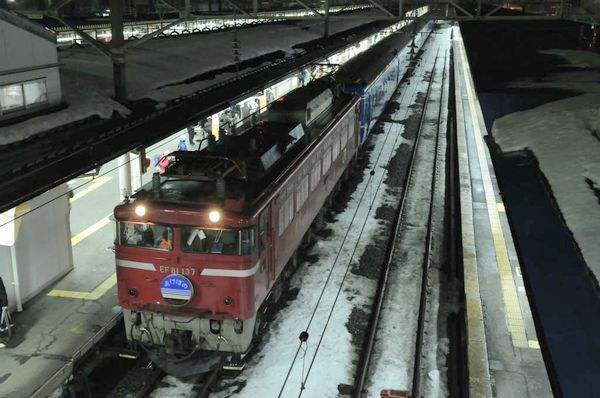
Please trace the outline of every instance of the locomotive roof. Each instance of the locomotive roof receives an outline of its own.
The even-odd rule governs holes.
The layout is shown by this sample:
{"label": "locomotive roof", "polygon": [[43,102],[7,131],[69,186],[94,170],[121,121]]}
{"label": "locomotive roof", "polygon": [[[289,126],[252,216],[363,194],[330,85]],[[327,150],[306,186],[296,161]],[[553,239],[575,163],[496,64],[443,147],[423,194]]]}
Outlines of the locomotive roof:
{"label": "locomotive roof", "polygon": [[[311,99],[316,97],[326,89],[331,89],[331,85],[332,83],[329,78],[323,78],[312,82],[305,86],[295,90],[274,102],[269,108],[269,112],[285,111],[303,109],[306,107],[307,102]],[[268,121],[268,111],[265,118]]]}
{"label": "locomotive roof", "polygon": [[[161,177],[160,195],[153,194],[151,182],[144,186],[134,197],[148,200],[171,202],[189,206],[212,205],[219,201],[224,201],[226,207],[239,211],[248,211],[250,205],[266,190],[271,189],[271,185],[297,157],[301,151],[311,143],[323,129],[350,100],[350,96],[342,94],[333,97],[333,105],[308,127],[292,115],[299,106],[305,104],[331,86],[331,81],[322,79],[295,91],[284,100],[276,103],[276,112],[290,111],[290,122],[276,122],[268,120],[270,109],[263,114],[265,121],[239,135],[222,135],[213,150],[175,152],[171,154],[175,159]],[[223,174],[225,185],[224,197],[218,197],[217,178]]]}
{"label": "locomotive roof", "polygon": [[[404,29],[394,33],[383,39],[378,43],[350,60],[343,65],[335,75],[335,80],[343,84],[352,85],[370,85],[397,54],[411,42],[412,38],[412,29]],[[419,31],[423,22],[416,20],[414,24],[416,31]]]}

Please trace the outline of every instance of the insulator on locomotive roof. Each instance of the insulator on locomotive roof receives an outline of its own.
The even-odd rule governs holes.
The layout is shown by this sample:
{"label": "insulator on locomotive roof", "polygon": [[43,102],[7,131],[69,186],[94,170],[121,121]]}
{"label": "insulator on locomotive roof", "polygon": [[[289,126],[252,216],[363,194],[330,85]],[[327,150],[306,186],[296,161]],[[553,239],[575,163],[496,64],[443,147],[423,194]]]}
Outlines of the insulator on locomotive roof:
{"label": "insulator on locomotive roof", "polygon": [[225,185],[225,179],[223,176],[219,176],[216,180],[215,185],[216,183],[216,189],[215,189],[217,197],[220,199],[224,200],[225,198],[225,194],[226,190]]}
{"label": "insulator on locomotive roof", "polygon": [[152,190],[153,194],[157,197],[160,196],[161,184],[160,178],[160,174],[158,172],[154,172],[152,178]]}

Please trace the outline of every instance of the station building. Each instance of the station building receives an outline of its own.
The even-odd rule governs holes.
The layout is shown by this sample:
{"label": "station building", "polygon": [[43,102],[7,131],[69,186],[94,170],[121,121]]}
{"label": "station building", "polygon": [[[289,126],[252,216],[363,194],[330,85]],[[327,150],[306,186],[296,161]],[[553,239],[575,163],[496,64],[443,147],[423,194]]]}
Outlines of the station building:
{"label": "station building", "polygon": [[55,33],[13,12],[0,9],[0,35],[3,39],[0,43],[0,126],[8,124],[36,114],[47,112],[61,105],[62,98]]}

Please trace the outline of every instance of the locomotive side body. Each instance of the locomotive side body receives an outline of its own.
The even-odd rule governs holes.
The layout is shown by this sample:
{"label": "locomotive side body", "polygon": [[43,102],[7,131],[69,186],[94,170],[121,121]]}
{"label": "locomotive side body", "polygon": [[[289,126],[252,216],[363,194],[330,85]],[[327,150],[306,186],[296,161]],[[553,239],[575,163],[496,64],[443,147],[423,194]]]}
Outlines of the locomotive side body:
{"label": "locomotive side body", "polygon": [[330,194],[356,153],[358,146],[358,117],[359,113],[358,100],[354,99],[336,118],[326,132],[315,141],[313,146],[291,167],[290,173],[286,178],[273,198],[271,211],[272,219],[273,251],[272,256],[275,269],[274,278],[278,277],[294,253]]}
{"label": "locomotive side body", "polygon": [[408,69],[409,65],[411,48],[417,51],[431,32],[434,25],[433,21],[415,21],[415,29],[420,31],[414,36],[414,47],[412,47],[413,38],[407,28],[392,34],[376,45],[367,50],[360,56],[348,61],[336,75],[336,80],[341,83],[342,89],[346,93],[358,95],[361,99],[360,112],[360,144],[364,143],[369,133],[383,112],[386,105],[396,90],[404,74]]}

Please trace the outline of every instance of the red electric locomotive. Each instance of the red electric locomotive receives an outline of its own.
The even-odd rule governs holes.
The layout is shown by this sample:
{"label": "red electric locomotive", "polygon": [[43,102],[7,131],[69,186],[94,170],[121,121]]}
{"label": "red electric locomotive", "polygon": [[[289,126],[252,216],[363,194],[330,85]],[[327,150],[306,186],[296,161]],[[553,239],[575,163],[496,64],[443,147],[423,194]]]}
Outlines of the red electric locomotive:
{"label": "red electric locomotive", "polygon": [[154,174],[152,182],[133,195],[132,200],[116,207],[114,214],[117,222],[116,257],[119,303],[123,307],[127,338],[147,350],[155,361],[168,372],[182,375],[208,371],[223,360],[238,364],[248,351],[261,323],[261,315],[278,291],[297,249],[310,232],[311,225],[356,153],[358,144],[358,97],[336,93],[334,82],[319,80],[295,91],[271,106],[256,126],[242,134],[224,136],[201,151],[175,152],[169,155],[173,159],[163,175]]}

